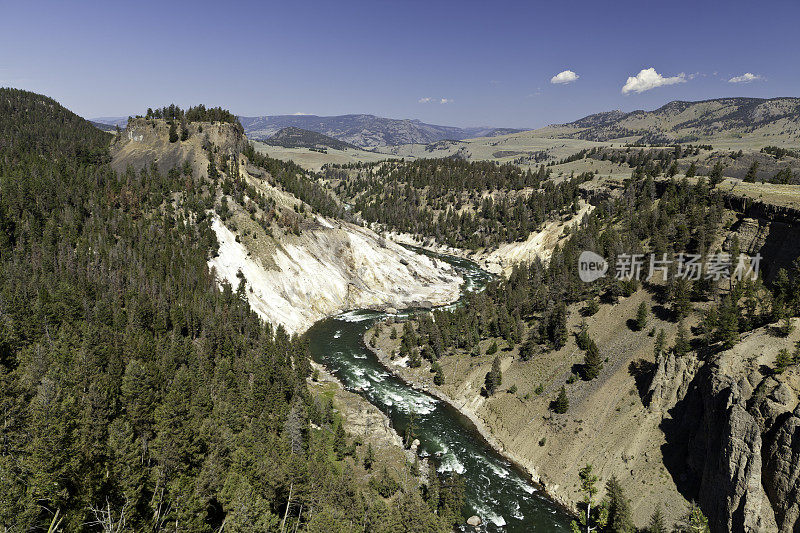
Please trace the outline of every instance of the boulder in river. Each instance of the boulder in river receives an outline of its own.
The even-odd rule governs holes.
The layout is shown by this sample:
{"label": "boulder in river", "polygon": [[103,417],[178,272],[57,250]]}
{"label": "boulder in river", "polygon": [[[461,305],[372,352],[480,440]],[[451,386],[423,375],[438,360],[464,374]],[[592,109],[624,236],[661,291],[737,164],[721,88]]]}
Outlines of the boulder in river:
{"label": "boulder in river", "polygon": [[476,528],[482,524],[482,521],[480,517],[476,515],[473,515],[467,520],[467,524],[471,526]]}

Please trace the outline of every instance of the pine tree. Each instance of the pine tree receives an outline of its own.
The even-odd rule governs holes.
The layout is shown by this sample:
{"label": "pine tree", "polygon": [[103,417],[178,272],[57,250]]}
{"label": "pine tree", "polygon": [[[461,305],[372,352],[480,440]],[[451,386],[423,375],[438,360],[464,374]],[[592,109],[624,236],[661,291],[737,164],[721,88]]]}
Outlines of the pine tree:
{"label": "pine tree", "polygon": [[179,138],[176,126],[174,122],[171,122],[169,128],[169,142],[172,143],[178,142]]}
{"label": "pine tree", "polygon": [[721,182],[723,178],[723,172],[724,168],[721,162],[717,161],[714,167],[709,174],[710,184],[712,188]]}
{"label": "pine tree", "polygon": [[792,332],[794,330],[794,326],[791,319],[788,315],[785,315],[780,322],[777,330],[780,336],[784,337],[788,337]]}
{"label": "pine tree", "polygon": [[759,167],[759,161],[753,161],[746,174],[743,181],[750,183],[754,183],[756,181],[756,177],[757,171]]}
{"label": "pine tree", "polygon": [[591,380],[597,378],[602,367],[602,361],[598,347],[594,340],[590,340],[586,351],[583,368],[583,372],[585,380]]}
{"label": "pine tree", "polygon": [[550,318],[550,322],[548,328],[552,345],[554,349],[559,349],[565,345],[568,337],[568,333],[566,325],[567,314],[566,313],[566,306],[562,300],[556,307]]}
{"label": "pine tree", "polygon": [[676,161],[673,161],[669,168],[667,172],[667,177],[671,178],[675,176],[678,172],[678,166]]}
{"label": "pine tree", "polygon": [[650,521],[645,533],[667,533],[666,521],[659,505],[655,510],[651,516]]}
{"label": "pine tree", "polygon": [[656,361],[658,361],[663,353],[666,346],[666,336],[665,332],[663,328],[661,328],[658,333],[655,341],[654,348],[654,356]]}
{"label": "pine tree", "polygon": [[371,470],[375,460],[375,456],[373,448],[371,443],[368,443],[367,447],[363,461],[363,465],[366,470]]}
{"label": "pine tree", "polygon": [[591,339],[590,339],[588,331],[588,326],[585,320],[583,320],[580,325],[579,331],[576,337],[576,342],[579,349],[586,350],[588,347]]}
{"label": "pine tree", "polygon": [[607,497],[608,521],[606,530],[615,533],[632,533],[636,530],[631,515],[630,502],[625,496],[623,488],[617,477],[614,474],[606,483]]}
{"label": "pine tree", "polygon": [[678,324],[677,333],[675,344],[673,347],[673,351],[676,356],[680,357],[686,355],[690,351],[691,347],[688,338],[688,334],[683,320],[680,320]]}
{"label": "pine tree", "polygon": [[523,361],[528,361],[532,359],[535,355],[537,350],[536,349],[537,346],[535,340],[530,336],[521,346],[519,352],[520,359]]}
{"label": "pine tree", "polygon": [[340,420],[337,421],[334,429],[333,448],[338,460],[342,460],[345,456],[347,452],[347,444],[346,433]]}
{"label": "pine tree", "polygon": [[491,370],[487,373],[485,381],[485,387],[486,391],[489,395],[493,395],[499,389],[502,384],[502,375],[501,362],[499,356],[496,356],[493,361]]}
{"label": "pine tree", "polygon": [[562,386],[556,399],[553,404],[553,411],[559,414],[563,414],[567,412],[569,408],[569,400],[567,396],[566,391],[564,386]]}
{"label": "pine tree", "polygon": [[777,374],[783,373],[787,367],[793,363],[793,359],[788,350],[784,348],[780,350],[776,358],[775,368],[774,372]]}
{"label": "pine tree", "polygon": [[708,520],[696,503],[692,502],[686,514],[678,524],[676,524],[676,530],[681,533],[710,533],[710,528],[708,524]]}
{"label": "pine tree", "polygon": [[692,307],[690,299],[690,282],[684,278],[679,278],[674,281],[672,287],[672,307],[674,315],[679,320],[689,315],[691,311]]}
{"label": "pine tree", "polygon": [[739,308],[730,296],[726,296],[721,305],[717,319],[718,329],[718,337],[725,349],[731,349],[739,340]]}
{"label": "pine tree", "polygon": [[596,484],[598,480],[597,476],[593,474],[593,468],[591,464],[588,464],[579,471],[580,484],[580,490],[583,495],[583,505],[585,509],[580,512],[578,522],[573,521],[572,526],[574,531],[584,530],[588,533],[597,530],[597,516],[592,516],[592,511],[596,510],[594,506],[594,497],[597,492]]}
{"label": "pine tree", "polygon": [[434,384],[439,385],[443,385],[445,381],[445,377],[444,372],[442,366],[438,362],[434,362],[432,366],[432,370],[434,371]]}
{"label": "pine tree", "polygon": [[648,319],[649,311],[645,302],[641,302],[637,310],[636,321],[636,329],[641,332],[646,327]]}

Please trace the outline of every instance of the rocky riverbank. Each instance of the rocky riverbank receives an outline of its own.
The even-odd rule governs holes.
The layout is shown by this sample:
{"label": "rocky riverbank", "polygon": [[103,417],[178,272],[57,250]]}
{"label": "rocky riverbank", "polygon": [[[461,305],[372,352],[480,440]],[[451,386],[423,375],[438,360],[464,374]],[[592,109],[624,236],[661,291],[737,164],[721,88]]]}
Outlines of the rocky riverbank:
{"label": "rocky riverbank", "polygon": [[346,390],[341,382],[323,366],[312,362],[316,377],[307,379],[309,387],[314,395],[327,395],[332,398],[334,407],[342,417],[344,428],[346,432],[365,446],[370,444],[379,460],[394,472],[410,472],[408,465],[419,461],[419,476],[406,478],[404,481],[419,485],[427,481],[428,466],[427,458],[418,458],[414,448],[406,448],[401,437],[393,427],[388,416],[360,395]]}

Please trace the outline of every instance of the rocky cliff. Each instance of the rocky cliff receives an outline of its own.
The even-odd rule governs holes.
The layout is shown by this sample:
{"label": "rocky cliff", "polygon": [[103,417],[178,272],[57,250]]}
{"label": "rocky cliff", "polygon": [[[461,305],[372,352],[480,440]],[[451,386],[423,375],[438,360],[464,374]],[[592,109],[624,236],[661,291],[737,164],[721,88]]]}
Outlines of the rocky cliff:
{"label": "rocky cliff", "polygon": [[713,531],[796,531],[799,527],[798,490],[800,486],[800,411],[797,392],[800,375],[795,368],[776,376],[770,370],[780,349],[792,350],[800,337],[796,332],[787,338],[776,338],[768,327],[749,332],[738,345],[701,362],[694,356],[679,358],[669,355],[660,360],[650,388],[650,408],[664,415],[662,426],[666,435],[665,462],[686,498],[697,500],[710,522]]}
{"label": "rocky cliff", "polygon": [[252,308],[270,322],[283,325],[291,333],[300,333],[322,318],[348,310],[363,308],[401,308],[423,303],[437,305],[449,303],[458,299],[462,278],[446,263],[413,252],[393,242],[384,240],[368,229],[338,221],[319,217],[316,223],[308,224],[299,235],[286,235],[279,237],[277,246],[262,251],[257,247],[250,247],[251,238],[240,238],[217,218],[212,225],[220,243],[219,255],[209,262],[220,277],[235,286],[242,280],[247,284],[247,296]]}
{"label": "rocky cliff", "polygon": [[156,165],[160,172],[165,172],[187,161],[192,165],[195,176],[203,177],[207,175],[208,158],[207,151],[212,148],[218,155],[230,156],[241,151],[246,146],[247,140],[234,124],[218,122],[193,122],[187,124],[188,138],[170,143],[169,136],[169,126],[165,120],[157,119],[133,118],[111,146],[112,166],[117,172],[124,172],[129,166],[137,171],[152,164]]}

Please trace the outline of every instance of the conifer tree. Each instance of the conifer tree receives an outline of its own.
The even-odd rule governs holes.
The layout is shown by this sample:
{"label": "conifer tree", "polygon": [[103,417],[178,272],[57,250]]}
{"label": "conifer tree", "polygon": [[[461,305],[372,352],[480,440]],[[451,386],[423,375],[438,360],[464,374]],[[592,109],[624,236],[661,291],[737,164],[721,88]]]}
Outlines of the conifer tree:
{"label": "conifer tree", "polygon": [[651,516],[647,529],[644,531],[647,533],[667,533],[666,521],[664,517],[660,505],[655,510]]}
{"label": "conifer tree", "polygon": [[678,524],[676,524],[676,531],[683,533],[710,533],[710,528],[707,519],[697,504],[692,501],[686,514]]}
{"label": "conifer tree", "polygon": [[443,385],[445,380],[444,372],[441,365],[438,361],[432,364],[432,369],[434,372],[434,384],[439,385]]}
{"label": "conifer tree", "polygon": [[724,348],[729,349],[733,347],[739,340],[739,308],[730,296],[726,296],[720,307],[717,320],[718,328],[718,337]]}
{"label": "conifer tree", "polygon": [[[580,490],[583,495],[582,503],[584,508],[579,514],[579,521],[572,521],[572,527],[574,531],[584,531],[588,533],[597,529],[598,525],[597,515],[597,511],[594,506],[594,497],[597,492],[596,484],[598,480],[597,476],[593,472],[592,464],[588,464],[579,471],[580,485]],[[594,516],[591,511],[595,511]]]}
{"label": "conifer tree", "polygon": [[662,327],[657,334],[654,346],[654,357],[657,362],[663,353],[666,346],[666,336],[665,332]]}
{"label": "conifer tree", "polygon": [[780,350],[776,358],[775,369],[775,374],[780,374],[784,372],[787,367],[793,363],[793,360],[788,350],[784,348]]}
{"label": "conifer tree", "polygon": [[342,460],[345,456],[347,451],[347,446],[346,433],[340,420],[338,420],[334,428],[333,444],[333,448],[338,460]]}
{"label": "conifer tree", "polygon": [[632,533],[636,531],[631,514],[630,503],[626,497],[622,485],[616,476],[612,474],[612,477],[606,482],[608,519],[606,530],[615,533]]}
{"label": "conifer tree", "polygon": [[491,370],[487,373],[485,381],[485,388],[489,396],[492,395],[499,389],[502,384],[502,375],[501,362],[499,356],[496,356],[493,361]]}
{"label": "conifer tree", "polygon": [[675,344],[673,347],[673,351],[677,357],[686,355],[690,350],[690,345],[686,328],[684,323],[682,319],[678,324],[677,333]]}
{"label": "conifer tree", "polygon": [[583,368],[583,373],[586,380],[592,380],[596,378],[602,368],[602,361],[598,347],[594,340],[590,339],[586,351]]}
{"label": "conifer tree", "polygon": [[375,460],[375,456],[373,448],[371,443],[368,443],[367,447],[363,461],[363,465],[366,470],[371,470]]}
{"label": "conifer tree", "polygon": [[564,386],[562,386],[556,399],[553,404],[553,411],[559,414],[563,414],[567,412],[569,408],[569,400],[567,396],[566,391]]}
{"label": "conifer tree", "polygon": [[649,311],[645,302],[641,302],[637,310],[636,321],[636,327],[637,331],[642,331],[647,325]]}
{"label": "conifer tree", "polygon": [[759,163],[757,160],[752,163],[747,172],[744,178],[744,182],[753,183],[756,181],[756,175],[759,167]]}

